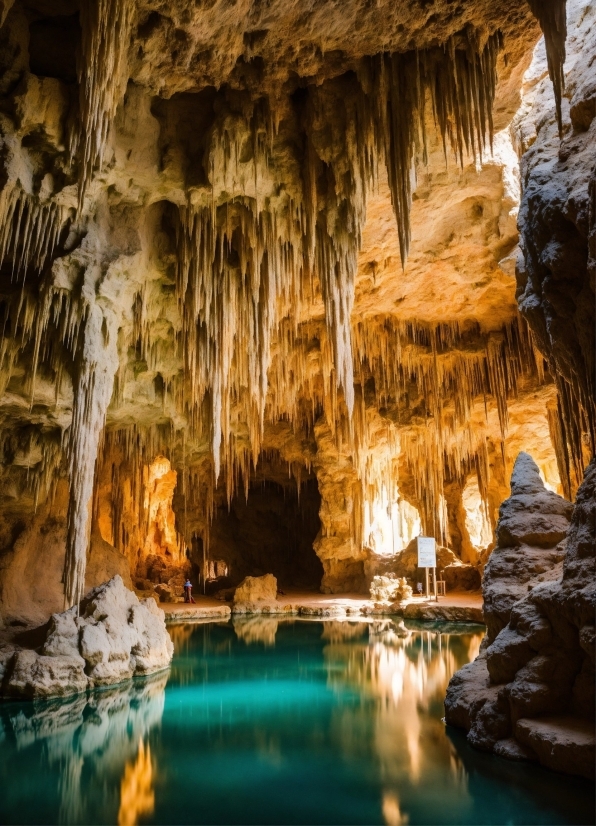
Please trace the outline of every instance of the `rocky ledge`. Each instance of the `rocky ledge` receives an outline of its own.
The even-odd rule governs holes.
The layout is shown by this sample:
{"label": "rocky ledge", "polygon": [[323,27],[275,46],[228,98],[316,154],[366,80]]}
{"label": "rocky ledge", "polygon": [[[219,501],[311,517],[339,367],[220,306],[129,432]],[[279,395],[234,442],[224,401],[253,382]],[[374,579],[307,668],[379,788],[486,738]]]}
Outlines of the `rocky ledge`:
{"label": "rocky ledge", "polygon": [[42,642],[34,647],[26,647],[27,637],[31,641],[31,632],[22,635],[21,644],[7,644],[0,647],[0,696],[7,698],[40,698],[78,694],[91,688],[119,683],[137,676],[151,674],[167,667],[173,657],[173,645],[165,625],[165,615],[152,598],[141,600],[125,586],[121,577],[117,575],[106,583],[91,590],[78,606],[52,616],[46,627],[39,629]]}
{"label": "rocky ledge", "polygon": [[568,524],[571,504],[543,487],[537,466],[527,454],[519,454],[511,480],[511,497],[502,504],[497,532],[498,543],[488,563],[483,586],[487,634],[478,658],[455,674],[448,687],[445,703],[446,723],[466,729],[469,742],[477,748],[514,759],[534,760],[552,769],[589,778],[594,778],[594,655],[596,591],[595,557],[596,539],[596,458],[588,467]]}

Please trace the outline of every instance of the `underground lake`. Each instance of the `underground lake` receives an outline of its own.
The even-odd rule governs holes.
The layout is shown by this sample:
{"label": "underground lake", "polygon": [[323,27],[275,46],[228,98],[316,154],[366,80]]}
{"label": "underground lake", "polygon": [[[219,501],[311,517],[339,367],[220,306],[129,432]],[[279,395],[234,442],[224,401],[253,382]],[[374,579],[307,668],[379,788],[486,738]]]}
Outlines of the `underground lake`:
{"label": "underground lake", "polygon": [[461,732],[449,729],[442,721],[445,689],[452,673],[476,656],[484,633],[483,626],[418,623],[389,618],[367,622],[309,621],[268,617],[248,617],[226,622],[169,626],[176,651],[171,669],[122,687],[58,700],[31,703],[5,702],[0,707],[0,823],[86,823],[329,824],[582,824],[594,821],[593,785],[528,764],[519,764],[472,750]]}

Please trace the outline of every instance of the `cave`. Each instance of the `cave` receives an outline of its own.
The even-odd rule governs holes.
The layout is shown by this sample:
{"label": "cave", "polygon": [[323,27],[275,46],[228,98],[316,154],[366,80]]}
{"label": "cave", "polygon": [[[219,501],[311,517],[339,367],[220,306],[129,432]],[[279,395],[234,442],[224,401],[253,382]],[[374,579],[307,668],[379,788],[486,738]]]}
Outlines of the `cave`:
{"label": "cave", "polygon": [[225,585],[236,586],[247,576],[261,576],[270,573],[276,577],[280,590],[319,591],[324,567],[313,549],[320,527],[319,513],[321,500],[315,475],[304,468],[299,478],[289,477],[287,466],[270,458],[265,461],[259,461],[249,480],[247,497],[242,489],[236,492],[229,505],[219,504],[210,529],[208,550],[205,555],[206,585],[208,592],[214,592],[221,577],[225,578]]}
{"label": "cave", "polygon": [[[83,728],[99,715],[121,732],[105,822],[175,822],[175,798],[164,812],[159,789],[172,793],[175,775],[153,784],[171,758],[172,710],[193,697],[193,742],[209,742],[204,777],[232,744],[247,743],[264,782],[226,795],[224,820],[242,823],[244,797],[254,823],[283,817],[285,798],[269,813],[250,797],[283,787],[305,823],[323,822],[274,773],[286,763],[283,743],[295,742],[314,790],[321,776],[338,782],[327,820],[338,823],[353,816],[338,804],[354,786],[335,766],[375,780],[353,807],[362,822],[432,822],[443,813],[404,809],[423,787],[434,742],[454,822],[463,817],[456,778],[487,765],[495,800],[507,798],[516,774],[492,759],[523,761],[528,823],[547,817],[539,802],[547,771],[572,775],[579,800],[593,777],[596,446],[596,79],[596,6],[588,0],[472,0],[463,4],[437,0],[208,0],[0,0],[0,740],[16,748],[26,730],[4,702],[53,699],[53,709],[31,710],[31,742],[72,716]],[[93,749],[91,772],[74,742],[55,785],[61,796],[37,817],[50,823],[84,820],[76,779],[97,774],[97,788],[107,789],[106,770]],[[23,797],[0,802],[0,822],[34,816],[8,759],[0,765],[0,784]],[[349,730],[379,733],[363,758]],[[328,748],[325,771],[308,774],[323,740]],[[239,779],[233,755],[218,776]],[[169,735],[159,742],[154,733],[162,718]],[[52,735],[44,754],[63,754]],[[111,686],[114,705],[96,695]],[[479,822],[491,811],[471,808]]]}

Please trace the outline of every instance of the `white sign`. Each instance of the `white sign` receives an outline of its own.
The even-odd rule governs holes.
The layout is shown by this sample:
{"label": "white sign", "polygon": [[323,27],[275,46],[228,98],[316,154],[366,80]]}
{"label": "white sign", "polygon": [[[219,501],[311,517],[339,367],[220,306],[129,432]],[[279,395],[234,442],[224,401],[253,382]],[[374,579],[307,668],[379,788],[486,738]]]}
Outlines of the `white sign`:
{"label": "white sign", "polygon": [[418,560],[418,567],[421,568],[436,567],[436,546],[434,537],[426,537],[420,536],[417,538]]}

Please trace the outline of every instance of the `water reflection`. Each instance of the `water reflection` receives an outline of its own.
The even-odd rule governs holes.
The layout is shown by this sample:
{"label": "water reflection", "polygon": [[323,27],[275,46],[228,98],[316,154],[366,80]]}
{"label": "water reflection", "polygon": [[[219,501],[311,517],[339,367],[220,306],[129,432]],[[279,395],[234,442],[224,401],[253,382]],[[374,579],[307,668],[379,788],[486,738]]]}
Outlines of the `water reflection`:
{"label": "water reflection", "polygon": [[[411,791],[421,784],[428,785],[431,778],[437,792],[441,790],[445,803],[461,811],[469,804],[466,773],[454,747],[445,736],[441,719],[442,705],[447,685],[454,672],[477,654],[483,634],[476,629],[463,629],[464,633],[442,633],[442,629],[422,628],[404,622],[387,619],[375,622],[361,629],[362,641],[356,641],[358,634],[354,625],[343,634],[340,627],[325,635],[329,642],[324,651],[330,685],[340,693],[349,685],[356,687],[362,699],[357,707],[341,707],[336,710],[335,729],[345,754],[360,754],[365,742],[365,732],[369,735],[368,750],[379,765],[382,782],[382,811],[386,824],[408,823],[407,801],[404,797],[404,789]],[[373,704],[373,725],[369,724]]]}
{"label": "water reflection", "polygon": [[385,822],[388,826],[404,826],[409,823],[409,816],[402,813],[400,807],[399,800],[396,793],[388,792],[383,792],[382,811]]}
{"label": "water reflection", "polygon": [[442,723],[444,693],[451,674],[476,654],[482,635],[478,627],[425,625],[391,620],[304,622],[295,619],[263,617],[266,622],[224,622],[174,626],[175,656],[170,675],[89,697],[36,705],[12,703],[0,706],[0,823],[42,823],[381,824],[551,824],[593,822],[592,793],[572,778],[555,776],[534,766],[522,766],[469,750],[464,737],[452,736]]}
{"label": "water reflection", "polygon": [[234,629],[238,638],[248,645],[255,644],[262,644],[269,647],[274,646],[279,623],[279,619],[274,617],[261,616],[245,617],[238,616],[233,618],[233,623]]}
{"label": "water reflection", "polygon": [[[150,786],[153,771],[150,752],[143,746],[149,732],[160,724],[164,710],[165,688],[169,676],[167,670],[151,679],[135,682],[129,686],[78,696],[71,699],[32,703],[10,703],[0,708],[2,752],[12,752],[12,771],[19,774],[20,787],[6,788],[6,804],[12,795],[36,801],[34,822],[80,823],[85,822],[115,822],[118,812],[118,823],[135,824],[138,816],[149,811]],[[29,777],[41,779],[44,795],[29,797],[30,790],[21,786]],[[2,774],[7,773],[6,765],[1,765]]]}
{"label": "water reflection", "polygon": [[142,738],[139,742],[138,752],[135,761],[127,761],[124,771],[120,792],[120,805],[118,815],[118,826],[135,826],[138,822],[140,816],[152,814],[155,806],[155,796],[153,788],[153,768],[149,744],[145,747]]}

